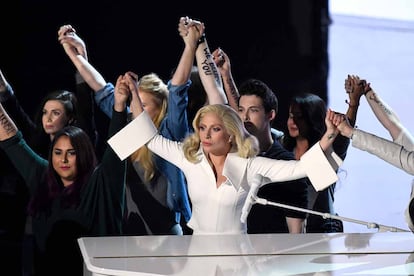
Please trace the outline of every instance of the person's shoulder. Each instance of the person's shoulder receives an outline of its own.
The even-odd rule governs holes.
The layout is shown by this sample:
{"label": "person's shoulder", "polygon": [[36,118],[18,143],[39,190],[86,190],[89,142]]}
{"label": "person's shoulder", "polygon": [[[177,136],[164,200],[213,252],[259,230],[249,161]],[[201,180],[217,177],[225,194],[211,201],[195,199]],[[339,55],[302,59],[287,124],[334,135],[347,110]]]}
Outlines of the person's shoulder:
{"label": "person's shoulder", "polygon": [[282,140],[284,136],[284,132],[280,130],[273,128],[271,128],[271,134],[273,139],[276,140],[281,141],[281,138]]}
{"label": "person's shoulder", "polygon": [[272,128],[271,131],[272,138],[274,141],[271,148],[264,154],[265,157],[274,158],[272,159],[291,160],[295,160],[294,154],[290,151],[285,148],[282,144],[282,139],[283,141],[284,134],[282,131]]}

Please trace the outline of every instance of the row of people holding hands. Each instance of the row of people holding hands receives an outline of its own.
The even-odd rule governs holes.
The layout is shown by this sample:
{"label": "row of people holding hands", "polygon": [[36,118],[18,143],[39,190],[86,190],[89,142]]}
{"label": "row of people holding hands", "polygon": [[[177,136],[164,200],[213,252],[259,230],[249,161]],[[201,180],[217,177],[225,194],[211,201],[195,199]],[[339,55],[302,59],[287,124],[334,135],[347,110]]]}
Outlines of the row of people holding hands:
{"label": "row of people holding hands", "polygon": [[[47,146],[42,152],[29,126],[36,128],[21,108],[11,87],[4,76],[0,73],[0,147],[28,189],[27,209],[31,218],[35,244],[35,271],[40,275],[47,275],[73,261],[67,270],[68,276],[82,272],[83,264],[76,239],[83,236],[136,235],[159,234],[171,235],[194,234],[229,234],[267,232],[278,232],[273,224],[258,226],[268,220],[256,209],[256,218],[246,223],[240,220],[243,205],[246,200],[252,180],[258,174],[263,176],[263,194],[268,186],[278,192],[279,199],[306,208],[317,208],[321,211],[332,212],[334,185],[349,144],[373,154],[410,174],[414,173],[413,140],[410,134],[400,123],[392,109],[375,93],[370,84],[356,76],[350,75],[345,79],[345,88],[349,96],[347,114],[333,111],[316,95],[305,93],[294,96],[289,109],[288,133],[282,134],[270,127],[277,114],[277,96],[263,81],[250,79],[237,86],[231,73],[230,58],[221,48],[211,52],[208,46],[203,23],[183,16],[178,22],[178,31],[183,40],[184,46],[177,66],[170,80],[165,84],[155,72],[141,77],[130,70],[118,76],[115,85],[106,81],[88,60],[86,45],[71,25],[63,25],[58,32],[58,39],[77,71],[79,92],[75,98],[69,91],[60,91],[48,96],[42,104],[37,131],[43,132]],[[392,142],[354,127],[360,97],[365,97],[377,118],[390,131]],[[283,217],[286,232],[295,233],[344,231],[341,227],[322,228],[324,222],[315,221],[301,213],[285,211]],[[188,118],[189,92],[193,85],[194,62],[203,87],[196,92],[207,100],[195,113],[194,118]],[[108,128],[99,129],[99,124],[93,121],[95,103],[110,123]],[[414,205],[412,195],[406,214],[408,226],[413,230]],[[93,102],[78,99],[87,99],[92,92]]]}

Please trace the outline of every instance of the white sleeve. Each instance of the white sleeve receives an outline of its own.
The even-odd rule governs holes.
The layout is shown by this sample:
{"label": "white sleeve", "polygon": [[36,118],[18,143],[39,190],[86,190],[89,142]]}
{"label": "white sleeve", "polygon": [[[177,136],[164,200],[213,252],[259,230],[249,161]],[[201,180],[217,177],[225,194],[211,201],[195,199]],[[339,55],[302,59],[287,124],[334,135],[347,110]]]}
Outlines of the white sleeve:
{"label": "white sleeve", "polygon": [[359,129],[355,129],[353,133],[352,145],[357,148],[368,152],[378,157],[394,166],[403,170],[409,174],[414,175],[414,151],[409,150],[401,145],[383,138],[367,132],[363,131]]}
{"label": "white sleeve", "polygon": [[158,131],[148,114],[144,111],[132,121],[113,136],[108,140],[108,143],[112,148],[121,160],[127,159],[126,158],[149,141],[156,135]]}
{"label": "white sleeve", "polygon": [[316,191],[320,191],[324,189],[334,183],[338,180],[337,170],[342,164],[342,159],[333,151],[325,155],[318,142],[302,155],[300,162],[306,172],[307,176],[310,180]]}
{"label": "white sleeve", "polygon": [[342,163],[342,159],[333,152],[325,154],[318,142],[301,157],[300,161],[294,160],[280,160],[263,157],[259,157],[251,158],[251,161],[249,165],[249,178],[252,178],[254,174],[260,174],[267,178],[264,182],[276,182],[293,180],[301,178],[308,177],[315,189],[319,191],[324,189],[338,180],[337,170]]}

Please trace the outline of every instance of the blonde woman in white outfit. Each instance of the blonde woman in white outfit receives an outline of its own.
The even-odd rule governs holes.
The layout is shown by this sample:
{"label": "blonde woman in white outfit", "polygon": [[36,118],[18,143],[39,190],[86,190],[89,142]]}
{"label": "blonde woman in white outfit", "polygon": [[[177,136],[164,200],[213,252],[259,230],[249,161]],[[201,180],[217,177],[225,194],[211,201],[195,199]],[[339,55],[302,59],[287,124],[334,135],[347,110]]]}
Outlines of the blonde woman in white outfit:
{"label": "blonde woman in white outfit", "polygon": [[[250,187],[250,182],[257,173],[264,176],[263,183],[290,180],[306,177],[310,179],[317,190],[323,189],[336,181],[337,177],[335,170],[342,164],[342,160],[332,151],[332,142],[339,132],[333,123],[334,117],[333,111],[329,110],[326,117],[327,131],[320,141],[305,154],[300,161],[293,160],[289,161],[277,160],[256,156],[259,150],[256,138],[247,132],[238,114],[231,107],[220,104],[203,106],[197,113],[193,122],[194,132],[182,142],[175,142],[158,135],[156,129],[147,113],[143,111],[137,92],[136,81],[126,73],[125,84],[132,94],[131,109],[134,119],[130,124],[108,141],[112,147],[121,159],[127,158],[130,153],[145,144],[156,154],[179,167],[184,173],[187,179],[189,195],[192,205],[192,216],[187,225],[193,229],[193,234],[235,234],[247,232],[246,224],[241,222],[242,209]],[[340,116],[337,120],[343,120]]]}
{"label": "blonde woman in white outfit", "polygon": [[[335,122],[341,134],[352,139],[352,146],[364,151],[366,151],[374,155],[414,176],[414,138],[401,123],[399,119],[395,113],[380,97],[370,86],[370,84],[363,81],[365,96],[369,105],[377,118],[381,123],[389,132],[392,138],[392,141],[383,138],[353,127],[346,120]],[[412,188],[409,204],[405,211],[405,218],[410,230],[414,232],[414,192]],[[356,86],[360,80],[358,76],[353,76],[353,81],[351,85]],[[336,113],[335,117],[343,117],[342,114]]]}

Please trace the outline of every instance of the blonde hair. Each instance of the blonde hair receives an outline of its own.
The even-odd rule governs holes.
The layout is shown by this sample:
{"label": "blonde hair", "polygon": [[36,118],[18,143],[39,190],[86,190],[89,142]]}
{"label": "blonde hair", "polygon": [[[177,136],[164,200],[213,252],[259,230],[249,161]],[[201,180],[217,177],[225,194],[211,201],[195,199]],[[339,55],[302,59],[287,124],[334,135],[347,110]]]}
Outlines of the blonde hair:
{"label": "blonde hair", "polygon": [[220,104],[215,104],[213,105],[207,105],[201,108],[196,114],[193,123],[194,133],[186,138],[183,142],[183,148],[185,157],[192,163],[196,163],[200,161],[197,153],[200,147],[199,124],[204,115],[208,113],[214,113],[222,120],[224,127],[229,134],[233,137],[232,142],[232,152],[237,152],[240,157],[247,158],[255,156],[259,153],[259,146],[256,137],[248,133],[244,126],[244,125],[239,116],[234,109],[226,105]]}
{"label": "blonde hair", "polygon": [[[138,85],[139,92],[147,93],[153,96],[157,105],[160,107],[160,112],[153,119],[154,124],[158,129],[160,126],[162,121],[165,117],[167,113],[168,101],[168,97],[169,93],[167,85],[163,81],[156,73],[150,73],[140,78]],[[130,157],[132,161],[138,161],[144,169],[144,177],[146,182],[148,182],[154,177],[155,173],[155,167],[152,152],[145,146],[139,149],[133,153]]]}

